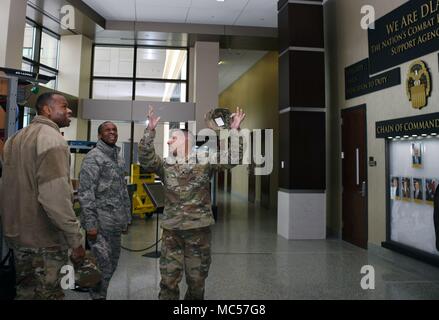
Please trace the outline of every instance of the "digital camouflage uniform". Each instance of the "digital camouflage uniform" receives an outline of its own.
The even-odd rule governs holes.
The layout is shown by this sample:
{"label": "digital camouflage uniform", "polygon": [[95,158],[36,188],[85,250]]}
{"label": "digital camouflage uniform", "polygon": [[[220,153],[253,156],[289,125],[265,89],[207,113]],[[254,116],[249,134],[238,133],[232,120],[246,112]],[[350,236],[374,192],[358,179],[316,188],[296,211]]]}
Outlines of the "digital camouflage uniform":
{"label": "digital camouflage uniform", "polygon": [[[155,152],[153,143],[156,131],[151,131],[147,128],[139,146],[139,160],[142,167],[147,171],[154,172],[160,176],[163,182],[165,191],[165,206],[161,224],[163,231],[160,264],[161,278],[159,299],[179,299],[179,285],[184,268],[188,287],[185,298],[200,300],[204,298],[204,287],[211,261],[211,233],[210,226],[215,224],[211,207],[210,184],[211,176],[218,170],[230,169],[235,165],[205,164],[190,163],[182,164],[170,164],[160,158]],[[240,155],[243,147],[240,143]]]}
{"label": "digital camouflage uniform", "polygon": [[97,229],[98,233],[96,240],[87,239],[91,249],[97,260],[99,269],[102,273],[101,285],[91,291],[92,298],[101,299],[106,298],[107,291],[111,278],[117,267],[121,248],[121,233],[126,230],[128,225],[131,221],[131,205],[124,176],[124,161],[119,155],[120,149],[116,146],[109,146],[100,139],[95,148],[88,153],[83,162],[80,173],[78,195],[81,207],[81,224],[85,230]]}

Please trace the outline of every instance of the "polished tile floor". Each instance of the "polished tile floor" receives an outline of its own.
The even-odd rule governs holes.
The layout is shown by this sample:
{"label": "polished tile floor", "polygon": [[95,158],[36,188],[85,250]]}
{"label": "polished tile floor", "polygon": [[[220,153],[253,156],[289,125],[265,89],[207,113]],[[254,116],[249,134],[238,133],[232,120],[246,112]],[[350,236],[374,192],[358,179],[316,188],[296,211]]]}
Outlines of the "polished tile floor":
{"label": "polished tile floor", "polygon": [[[312,241],[289,241],[277,236],[276,230],[277,226],[276,213],[256,207],[230,195],[219,195],[218,201],[219,211],[217,224],[213,228],[213,247],[212,264],[206,286],[206,299],[355,299],[439,299],[439,269],[381,248],[371,249],[367,251],[336,239]],[[158,259],[142,257],[145,252],[129,252],[123,249],[118,267],[109,287],[108,299],[157,299],[160,278]],[[136,219],[128,235],[123,237],[123,245],[132,249],[142,249],[154,243],[155,235],[155,219],[142,220]],[[372,265],[375,271],[375,290],[362,290],[360,283],[363,276],[360,272],[363,265]],[[88,299],[87,293],[67,292],[67,299]],[[186,286],[183,279],[181,287],[181,297],[185,292]]]}

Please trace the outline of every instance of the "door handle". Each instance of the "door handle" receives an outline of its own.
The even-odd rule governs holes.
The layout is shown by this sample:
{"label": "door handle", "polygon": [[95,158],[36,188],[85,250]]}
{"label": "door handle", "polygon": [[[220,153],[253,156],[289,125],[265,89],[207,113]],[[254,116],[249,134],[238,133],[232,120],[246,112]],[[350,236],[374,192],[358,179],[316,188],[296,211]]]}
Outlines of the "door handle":
{"label": "door handle", "polygon": [[363,198],[366,197],[366,183],[364,180],[362,183],[360,194]]}
{"label": "door handle", "polygon": [[356,184],[358,187],[360,183],[360,179],[359,175],[360,177],[359,166],[359,148],[356,148]]}

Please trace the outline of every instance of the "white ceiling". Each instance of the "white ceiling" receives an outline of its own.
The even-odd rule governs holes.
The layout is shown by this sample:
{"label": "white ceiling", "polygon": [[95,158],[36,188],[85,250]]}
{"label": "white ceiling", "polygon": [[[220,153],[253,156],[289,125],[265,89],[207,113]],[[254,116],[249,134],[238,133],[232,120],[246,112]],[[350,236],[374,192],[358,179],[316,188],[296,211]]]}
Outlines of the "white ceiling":
{"label": "white ceiling", "polygon": [[222,2],[215,0],[103,0],[82,0],[88,5],[101,15],[108,20],[131,21],[156,22],[199,24],[209,24],[243,26],[253,26],[277,28],[277,0],[225,0]]}
{"label": "white ceiling", "polygon": [[237,80],[254,65],[267,53],[267,51],[245,50],[240,50],[220,49],[220,59],[223,63],[219,65],[219,88],[218,93],[221,93]]}

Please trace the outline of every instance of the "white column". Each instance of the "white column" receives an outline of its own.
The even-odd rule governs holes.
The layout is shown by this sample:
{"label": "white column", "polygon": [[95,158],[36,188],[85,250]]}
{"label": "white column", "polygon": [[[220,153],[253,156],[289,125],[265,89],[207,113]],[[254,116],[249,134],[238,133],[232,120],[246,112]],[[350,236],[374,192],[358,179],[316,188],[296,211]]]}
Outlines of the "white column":
{"label": "white column", "polygon": [[[93,41],[82,35],[61,36],[60,47],[58,86],[58,90],[65,93],[78,97],[80,99],[89,98],[89,88],[91,76],[92,42]],[[87,132],[88,128],[86,120],[81,119],[82,115],[81,104],[78,108],[78,117],[72,119],[70,127],[62,129],[66,140],[87,140]],[[71,175],[77,177],[79,173],[81,163],[84,155],[77,155],[71,158],[75,165],[72,168]]]}
{"label": "white column", "polygon": [[1,42],[0,51],[0,66],[17,69],[21,69],[23,44],[24,38],[24,33],[26,17],[26,10],[27,0],[0,0],[0,44]]}
{"label": "white column", "polygon": [[60,42],[59,72],[58,81],[58,89],[63,92],[81,98],[89,98],[89,86],[91,75],[92,40],[82,35],[69,35],[67,36],[62,36]]}
{"label": "white column", "polygon": [[278,190],[278,234],[287,239],[297,240],[304,239],[326,239],[326,193],[308,193],[302,192],[298,193],[291,190]]}
{"label": "white column", "polygon": [[194,65],[194,101],[196,104],[196,117],[197,131],[206,127],[204,119],[204,115],[210,110],[218,107],[218,75],[219,43],[215,42],[195,42]]}

